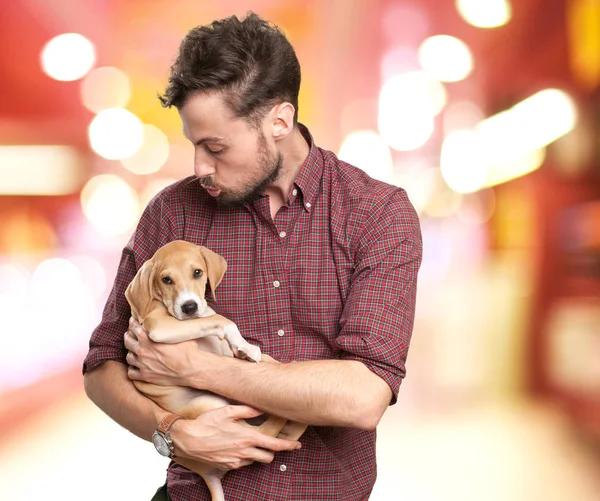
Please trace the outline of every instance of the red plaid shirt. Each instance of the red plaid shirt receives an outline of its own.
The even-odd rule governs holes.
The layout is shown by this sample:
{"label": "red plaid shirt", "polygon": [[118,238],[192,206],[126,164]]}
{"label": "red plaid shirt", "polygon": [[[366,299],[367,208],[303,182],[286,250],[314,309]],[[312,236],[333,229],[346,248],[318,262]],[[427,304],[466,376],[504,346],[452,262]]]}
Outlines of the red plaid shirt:
{"label": "red plaid shirt", "polygon": [[[266,195],[250,205],[222,208],[201,188],[193,175],[165,189],[149,203],[131,240],[123,252],[114,287],[107,302],[101,322],[92,335],[84,373],[109,359],[126,363],[123,339],[131,312],[123,292],[139,268],[161,245],[178,238],[208,247],[224,256],[229,267],[218,290],[218,304],[207,294],[209,303],[217,312],[235,321],[244,337],[281,362],[323,359],[359,360],[391,386],[394,404],[405,369],[405,363],[413,325],[417,276],[422,252],[419,220],[403,189],[371,179],[362,171],[339,160],[333,153],[315,146],[306,127],[299,126],[311,149],[286,203],[272,221]],[[376,432],[345,428],[310,426],[301,439],[302,450],[277,453],[271,465],[257,463],[228,473],[223,482],[226,500],[367,501],[376,479]],[[173,501],[210,500],[208,490],[200,477],[173,462],[168,469],[168,490]]]}

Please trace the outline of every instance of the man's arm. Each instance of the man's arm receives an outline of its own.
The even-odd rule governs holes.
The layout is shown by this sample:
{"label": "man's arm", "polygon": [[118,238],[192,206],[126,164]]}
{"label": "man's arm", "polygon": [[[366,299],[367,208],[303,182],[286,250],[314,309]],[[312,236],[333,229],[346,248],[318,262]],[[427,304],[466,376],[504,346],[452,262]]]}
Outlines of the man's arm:
{"label": "man's arm", "polygon": [[[273,451],[293,450],[300,446],[296,441],[282,440],[264,435],[251,428],[238,424],[236,420],[258,416],[261,412],[246,406],[228,406],[206,413],[194,420],[179,420],[172,426],[171,433],[176,448],[175,452],[177,457],[200,459],[211,463],[216,467],[226,470],[238,468],[254,461],[268,463],[273,460]],[[116,422],[142,439],[150,441],[154,431],[161,419],[169,413],[138,392],[127,376],[127,368],[124,364],[114,361],[107,361],[84,375],[84,382],[86,394],[93,402]]]}
{"label": "man's arm", "polygon": [[153,343],[139,324],[134,323],[133,334],[126,337],[125,346],[131,352],[128,356],[130,378],[158,384],[173,384],[205,389],[264,411],[309,424],[321,426],[340,426],[374,430],[393,396],[388,384],[358,361],[330,360],[306,361],[283,364],[262,363],[256,364],[203,351],[197,348],[194,341],[176,344]]}
{"label": "man's arm", "polygon": [[[130,364],[129,377],[157,384],[185,385],[208,390],[266,411],[291,419],[314,425],[346,426],[367,429],[375,428],[387,406],[395,401],[401,380],[405,373],[405,362],[413,326],[416,296],[416,282],[422,254],[420,229],[417,215],[403,190],[397,189],[391,192],[386,204],[378,204],[376,212],[369,206],[358,212],[370,215],[351,237],[355,255],[355,265],[351,285],[340,321],[340,331],[335,341],[342,359],[291,362],[287,364],[255,364],[203,352],[196,348],[194,341],[169,345],[153,343],[137,323],[129,333],[124,345],[130,352],[126,358]],[[370,197],[365,197],[365,204],[370,204]]]}

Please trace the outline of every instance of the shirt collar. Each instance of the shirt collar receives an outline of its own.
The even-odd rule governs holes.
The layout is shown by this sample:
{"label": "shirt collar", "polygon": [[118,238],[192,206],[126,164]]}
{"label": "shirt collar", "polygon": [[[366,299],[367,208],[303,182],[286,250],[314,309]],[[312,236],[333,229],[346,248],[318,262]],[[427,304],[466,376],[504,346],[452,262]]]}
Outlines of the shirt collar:
{"label": "shirt collar", "polygon": [[307,127],[300,123],[298,123],[299,130],[309,146],[309,153],[301,168],[298,176],[295,181],[295,185],[299,188],[303,196],[303,203],[306,210],[310,211],[314,205],[314,203],[324,170],[324,160],[319,148],[315,146],[313,138]]}

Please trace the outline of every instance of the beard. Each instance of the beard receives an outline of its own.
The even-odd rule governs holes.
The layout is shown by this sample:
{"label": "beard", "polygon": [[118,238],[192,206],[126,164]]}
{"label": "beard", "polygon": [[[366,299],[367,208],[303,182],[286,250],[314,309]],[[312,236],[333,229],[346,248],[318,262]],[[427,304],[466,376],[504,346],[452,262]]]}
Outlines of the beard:
{"label": "beard", "polygon": [[[241,191],[235,192],[226,192],[222,191],[215,199],[218,204],[224,207],[251,204],[262,196],[266,188],[278,178],[281,172],[283,164],[283,155],[279,152],[275,155],[271,155],[269,152],[266,139],[262,133],[258,137],[258,146],[257,150],[258,162],[262,176],[254,179]],[[214,187],[209,179],[200,179],[201,183],[209,188]]]}

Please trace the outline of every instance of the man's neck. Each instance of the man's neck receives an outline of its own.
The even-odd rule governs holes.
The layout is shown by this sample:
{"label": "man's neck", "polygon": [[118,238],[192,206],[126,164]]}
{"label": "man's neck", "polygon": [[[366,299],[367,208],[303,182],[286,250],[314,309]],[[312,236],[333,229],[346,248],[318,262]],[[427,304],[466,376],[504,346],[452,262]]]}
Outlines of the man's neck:
{"label": "man's neck", "polygon": [[283,164],[281,172],[276,181],[264,191],[269,195],[271,211],[271,216],[274,220],[276,214],[283,204],[286,203],[294,183],[297,178],[308,155],[310,150],[309,145],[296,125],[291,133],[280,146],[280,151],[283,157]]}

